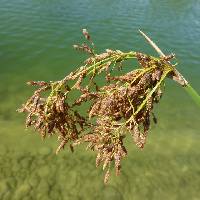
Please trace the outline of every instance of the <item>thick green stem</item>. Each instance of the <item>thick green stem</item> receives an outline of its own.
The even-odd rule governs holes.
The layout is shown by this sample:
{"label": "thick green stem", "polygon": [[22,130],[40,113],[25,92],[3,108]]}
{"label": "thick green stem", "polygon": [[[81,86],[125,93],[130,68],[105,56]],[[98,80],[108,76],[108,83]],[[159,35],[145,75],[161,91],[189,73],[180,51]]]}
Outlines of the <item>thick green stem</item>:
{"label": "thick green stem", "polygon": [[184,88],[188,94],[189,94],[196,104],[200,107],[200,96],[199,95],[193,87],[189,84],[187,84]]}

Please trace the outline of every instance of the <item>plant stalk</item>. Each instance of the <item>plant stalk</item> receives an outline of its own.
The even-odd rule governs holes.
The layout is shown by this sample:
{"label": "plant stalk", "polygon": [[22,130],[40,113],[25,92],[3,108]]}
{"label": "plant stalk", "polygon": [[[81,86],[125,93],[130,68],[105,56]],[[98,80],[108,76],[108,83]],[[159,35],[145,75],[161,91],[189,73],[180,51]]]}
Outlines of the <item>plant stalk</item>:
{"label": "plant stalk", "polygon": [[184,88],[186,92],[190,95],[194,102],[200,107],[200,96],[199,95],[193,87],[189,84],[187,84]]}
{"label": "plant stalk", "polygon": [[[200,107],[200,97],[196,90],[191,86],[178,70],[174,68],[170,62],[168,62],[173,68],[174,75],[173,75],[169,77],[173,79],[173,80],[177,82],[185,89],[189,96],[193,99],[196,104]],[[139,31],[144,37],[147,41],[156,51],[160,56],[161,57],[165,57],[165,55],[161,50],[145,33],[140,30]]]}

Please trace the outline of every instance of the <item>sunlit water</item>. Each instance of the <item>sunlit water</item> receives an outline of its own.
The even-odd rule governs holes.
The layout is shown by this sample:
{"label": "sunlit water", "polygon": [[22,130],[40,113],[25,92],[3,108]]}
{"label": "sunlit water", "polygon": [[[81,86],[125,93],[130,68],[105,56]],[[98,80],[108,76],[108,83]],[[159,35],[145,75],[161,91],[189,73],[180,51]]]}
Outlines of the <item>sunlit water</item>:
{"label": "sunlit water", "polygon": [[[159,46],[166,53],[174,52],[177,56],[178,68],[200,94],[200,38],[200,4],[199,0],[181,1],[170,0],[166,1],[146,0],[117,0],[113,1],[105,0],[100,1],[78,0],[47,0],[43,1],[19,0],[0,0],[0,118],[0,144],[5,152],[15,149],[23,158],[23,151],[35,152],[35,147],[39,149],[44,145],[35,135],[27,135],[24,130],[23,123],[23,116],[15,112],[20,105],[31,93],[30,89],[24,83],[29,80],[58,80],[81,64],[82,56],[72,49],[72,45],[82,40],[81,29],[87,28],[100,52],[106,48],[119,49],[125,51],[134,50],[156,55],[138,32],[138,28],[147,33]],[[159,120],[158,127],[152,127],[149,145],[151,150],[155,147],[154,152],[158,147],[158,153],[163,149],[154,140],[169,144],[174,148],[179,145],[180,141],[186,141],[179,146],[189,152],[195,144],[195,140],[199,140],[200,124],[200,110],[181,87],[171,81],[167,81],[165,95],[159,106],[155,107]],[[130,190],[123,190],[125,194],[120,190],[113,189],[110,185],[109,192],[104,194],[104,198],[122,198],[124,194],[127,200]],[[152,196],[148,192],[142,198],[157,199],[156,195]],[[2,180],[7,180],[8,176],[15,176],[15,170],[12,175],[2,175]],[[164,198],[167,191],[161,189],[160,195]],[[155,190],[149,181],[145,187]],[[78,168],[72,172],[71,180],[78,170],[82,171]],[[17,182],[12,188],[14,192],[19,186]],[[125,177],[114,180],[122,180],[119,185],[126,181]],[[112,195],[116,190],[120,193],[117,197]],[[88,178],[87,184],[93,179],[93,175]],[[191,193],[196,198],[195,187]],[[8,192],[7,199],[13,199],[9,195],[13,192]],[[94,176],[102,177],[96,171]],[[140,181],[135,181],[132,186],[137,185]],[[132,162],[136,162],[137,158],[132,157]],[[13,156],[13,160],[17,162],[17,156]],[[196,171],[191,175],[197,178]],[[131,176],[125,167],[127,176]],[[0,190],[6,186],[0,184]],[[134,199],[140,199],[137,193]],[[65,185],[67,180],[61,178]],[[101,199],[100,190],[97,196]],[[175,156],[179,148],[172,154]],[[48,143],[47,146],[57,146]],[[6,199],[5,192],[1,194]],[[84,169],[87,175],[89,170]],[[102,185],[96,188],[105,188]],[[169,178],[167,173],[165,181]],[[97,178],[95,182],[102,181]],[[193,148],[192,153],[197,152]],[[92,167],[95,161],[91,161]],[[71,193],[69,199],[74,196]],[[33,160],[37,158],[32,155]],[[134,149],[134,153],[139,150]],[[131,164],[127,161],[127,166]]]}

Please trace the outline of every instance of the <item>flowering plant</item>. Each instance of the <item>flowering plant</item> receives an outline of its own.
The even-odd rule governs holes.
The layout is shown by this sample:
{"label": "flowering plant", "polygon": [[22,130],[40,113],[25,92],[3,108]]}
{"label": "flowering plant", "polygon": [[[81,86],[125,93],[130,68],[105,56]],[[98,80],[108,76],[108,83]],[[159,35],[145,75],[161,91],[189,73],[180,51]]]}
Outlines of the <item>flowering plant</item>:
{"label": "flowering plant", "polygon": [[[107,183],[110,172],[111,162],[114,162],[115,166],[116,175],[119,175],[121,166],[120,162],[127,154],[127,150],[124,143],[127,133],[131,135],[135,144],[140,148],[144,148],[151,122],[151,118],[154,123],[158,123],[153,111],[154,105],[158,103],[162,97],[165,77],[170,77],[184,87],[189,87],[188,83],[169,61],[175,57],[173,53],[166,57],[155,44],[142,32],[141,32],[153,47],[162,55],[158,58],[139,52],[132,51],[128,52],[123,52],[119,50],[114,50],[108,49],[104,52],[100,54],[96,54],[94,44],[87,30],[83,28],[83,34],[87,42],[80,45],[74,45],[74,48],[88,53],[89,58],[85,60],[84,65],[72,72],[61,80],[48,82],[40,81],[30,81],[26,84],[38,87],[34,93],[18,111],[28,113],[26,120],[26,127],[32,126],[40,133],[43,138],[53,135],[57,135],[60,143],[56,151],[57,154],[67,143],[73,152],[75,146],[84,143],[88,143],[87,148],[96,152],[96,166],[102,165],[104,170],[106,170],[104,182]],[[126,64],[125,60],[135,59],[140,67],[124,74],[115,73],[115,71],[123,71]],[[199,104],[199,97],[191,87],[188,90]],[[80,112],[82,108],[88,107],[88,111],[83,116]],[[72,96],[77,98],[74,100],[71,99]],[[102,81],[98,81],[99,76]]]}

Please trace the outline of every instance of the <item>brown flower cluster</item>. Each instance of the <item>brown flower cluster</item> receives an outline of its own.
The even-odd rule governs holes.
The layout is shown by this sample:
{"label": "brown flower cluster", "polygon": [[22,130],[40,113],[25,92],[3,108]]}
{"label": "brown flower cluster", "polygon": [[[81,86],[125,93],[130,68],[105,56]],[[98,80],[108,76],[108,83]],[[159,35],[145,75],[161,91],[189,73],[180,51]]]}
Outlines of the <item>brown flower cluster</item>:
{"label": "brown flower cluster", "polygon": [[[116,175],[119,175],[121,166],[120,161],[127,155],[127,151],[124,145],[124,140],[127,134],[131,134],[136,145],[140,148],[144,147],[150,126],[152,116],[153,122],[158,123],[153,112],[154,103],[158,103],[162,95],[162,87],[164,78],[173,70],[167,62],[174,56],[169,56],[162,58],[157,58],[133,51],[126,53],[116,50],[107,49],[104,53],[98,54],[94,53],[94,45],[87,30],[83,28],[83,34],[87,42],[81,45],[74,45],[75,49],[83,51],[89,54],[90,56],[79,69],[71,73],[60,81],[50,82],[39,81],[39,82],[32,81],[28,82],[28,85],[39,87],[18,112],[27,112],[26,127],[32,126],[40,133],[43,138],[49,135],[57,135],[60,142],[59,146],[55,152],[59,152],[68,143],[72,151],[75,146],[84,143],[88,143],[87,148],[97,152],[96,162],[96,166],[102,165],[104,170],[106,170],[104,182],[107,183],[110,173],[111,162],[114,162]],[[122,70],[127,59],[137,59],[140,67],[122,75],[117,75],[113,72],[117,70]],[[79,111],[88,106],[88,111],[85,115],[81,115]],[[70,97],[74,97],[79,94],[76,99],[72,101]],[[102,81],[98,81],[99,76]]]}

